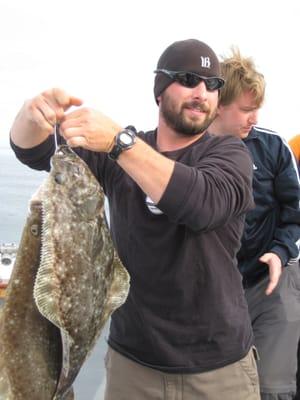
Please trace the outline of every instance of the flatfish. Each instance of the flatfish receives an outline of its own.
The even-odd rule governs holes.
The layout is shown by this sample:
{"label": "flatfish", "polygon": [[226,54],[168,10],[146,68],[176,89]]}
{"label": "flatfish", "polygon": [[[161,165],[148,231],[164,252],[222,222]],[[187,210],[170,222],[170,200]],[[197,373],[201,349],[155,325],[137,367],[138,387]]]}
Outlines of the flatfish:
{"label": "flatfish", "polygon": [[35,278],[40,261],[41,235],[41,203],[32,199],[29,212],[23,231],[11,278],[6,293],[6,300],[0,314],[0,400],[32,400],[53,399],[56,390],[62,363],[62,349],[60,333],[59,329],[40,314],[33,298],[33,291]]}
{"label": "flatfish", "polygon": [[[40,259],[36,273],[32,297],[40,316],[50,323],[55,333],[48,343],[56,346],[56,351],[50,352],[46,361],[60,366],[53,374],[54,391],[35,398],[41,400],[68,400],[73,398],[72,385],[81,367],[94,346],[106,321],[115,309],[123,304],[127,297],[129,289],[129,275],[116,255],[104,217],[104,196],[101,187],[86,164],[67,146],[61,145],[52,158],[52,165],[50,173],[43,184],[39,192],[42,216],[40,245],[35,249]],[[11,377],[15,372],[8,371],[4,363],[4,367],[0,368],[0,381],[3,387],[11,397],[2,397],[0,388],[0,399],[11,400],[27,399],[25,395],[16,398]],[[36,370],[35,357],[39,357],[40,349],[32,345],[32,341],[28,338],[28,352],[32,358],[22,368],[25,376],[30,368]],[[15,306],[8,311],[14,316],[15,308],[21,307],[15,299]],[[47,382],[52,379],[50,372],[42,378]],[[19,277],[14,273],[11,285]],[[6,342],[2,339],[4,348],[9,340],[7,335]],[[33,376],[32,386],[36,385],[36,380]],[[2,324],[9,324],[8,317]],[[28,399],[35,399],[31,394]],[[22,331],[15,334],[22,335]],[[14,355],[13,345],[11,351]]]}

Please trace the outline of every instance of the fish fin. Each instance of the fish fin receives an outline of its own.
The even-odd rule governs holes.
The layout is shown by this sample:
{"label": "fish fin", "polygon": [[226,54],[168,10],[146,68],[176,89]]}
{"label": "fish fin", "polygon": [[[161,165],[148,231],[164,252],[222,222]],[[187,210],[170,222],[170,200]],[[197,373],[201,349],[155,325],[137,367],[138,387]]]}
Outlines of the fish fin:
{"label": "fish fin", "polygon": [[121,262],[118,256],[115,253],[114,257],[113,266],[114,273],[113,278],[109,289],[107,295],[107,301],[104,308],[105,311],[103,317],[102,315],[103,326],[114,310],[118,308],[125,302],[129,292],[130,286],[130,277],[127,271]]}
{"label": "fish fin", "polygon": [[51,322],[59,328],[63,325],[60,319],[59,304],[59,283],[56,278],[54,271],[55,259],[55,250],[51,234],[52,226],[51,219],[47,219],[48,212],[47,207],[48,207],[46,199],[43,203],[43,215],[41,247],[41,259],[34,285],[34,296],[35,302],[40,313]]}
{"label": "fish fin", "polygon": [[75,398],[73,387],[74,386],[71,386],[67,393],[63,395],[63,396],[62,400],[74,400]]}
{"label": "fish fin", "polygon": [[114,277],[110,288],[111,298],[111,302],[114,308],[115,309],[121,306],[125,301],[128,295],[130,286],[130,277],[127,271],[121,262],[118,256],[115,255],[113,264],[114,268]]}
{"label": "fish fin", "polygon": [[65,396],[64,394],[63,400],[73,400],[75,399],[73,387],[71,387],[66,394]]}
{"label": "fish fin", "polygon": [[53,400],[74,400],[75,398],[73,386],[71,386],[68,390],[67,392],[66,392],[62,395],[59,394],[54,396]]}

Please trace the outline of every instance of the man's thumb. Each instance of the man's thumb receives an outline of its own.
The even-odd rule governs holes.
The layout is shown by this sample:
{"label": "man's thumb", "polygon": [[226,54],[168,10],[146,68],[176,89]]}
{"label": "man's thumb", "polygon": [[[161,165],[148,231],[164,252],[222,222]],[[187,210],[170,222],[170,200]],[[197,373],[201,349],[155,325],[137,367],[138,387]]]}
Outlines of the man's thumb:
{"label": "man's thumb", "polygon": [[267,254],[263,254],[265,255],[262,255],[259,259],[260,262],[267,263],[269,259],[269,258]]}

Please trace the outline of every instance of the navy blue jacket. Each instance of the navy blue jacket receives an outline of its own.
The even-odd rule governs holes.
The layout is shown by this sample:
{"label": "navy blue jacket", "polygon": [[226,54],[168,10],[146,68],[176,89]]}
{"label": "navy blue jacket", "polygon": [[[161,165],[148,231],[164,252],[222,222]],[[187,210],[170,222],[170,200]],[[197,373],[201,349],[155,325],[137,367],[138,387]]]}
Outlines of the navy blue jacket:
{"label": "navy blue jacket", "polygon": [[253,191],[256,207],[247,213],[244,234],[242,241],[242,246],[238,254],[239,268],[243,276],[244,286],[251,286],[264,277],[268,272],[268,266],[258,261],[259,257],[267,252],[276,253],[280,258],[284,267],[292,259],[298,257],[299,250],[297,242],[300,237],[300,211],[299,207],[300,191],[297,167],[288,144],[276,133],[262,128],[254,127],[247,138],[243,140],[251,154],[253,161]]}

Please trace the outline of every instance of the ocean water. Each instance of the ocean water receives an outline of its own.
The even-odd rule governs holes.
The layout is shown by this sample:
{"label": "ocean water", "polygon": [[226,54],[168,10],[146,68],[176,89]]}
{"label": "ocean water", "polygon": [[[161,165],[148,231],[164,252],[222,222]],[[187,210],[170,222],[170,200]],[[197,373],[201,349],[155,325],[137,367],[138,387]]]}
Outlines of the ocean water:
{"label": "ocean water", "polygon": [[[19,245],[22,232],[28,212],[28,206],[31,198],[42,182],[47,177],[47,172],[33,170],[18,161],[10,148],[4,147],[0,147],[0,244],[13,242]],[[108,324],[107,324],[98,342],[90,356],[82,368],[74,384],[75,396],[76,400],[101,400],[104,396],[105,377],[104,364],[104,356],[107,348],[106,339],[108,332]]]}
{"label": "ocean water", "polygon": [[0,147],[0,243],[11,242],[19,243],[22,231],[28,212],[28,205],[31,197],[45,178],[47,174],[46,172],[33,170],[18,161],[11,149]]}

